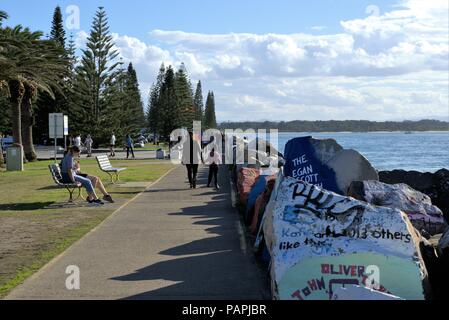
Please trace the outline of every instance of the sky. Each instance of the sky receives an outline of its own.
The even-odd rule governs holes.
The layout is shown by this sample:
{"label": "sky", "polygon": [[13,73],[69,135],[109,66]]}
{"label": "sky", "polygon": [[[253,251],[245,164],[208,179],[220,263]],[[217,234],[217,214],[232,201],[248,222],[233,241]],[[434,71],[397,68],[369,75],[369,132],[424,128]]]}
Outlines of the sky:
{"label": "sky", "polygon": [[84,47],[97,6],[105,6],[116,48],[125,62],[132,61],[137,71],[143,98],[146,105],[149,90],[161,63],[177,66],[184,61],[193,85],[202,80],[204,96],[209,89],[214,91],[218,121],[277,120],[330,120],[363,119],[380,121],[430,118],[449,120],[449,0],[317,0],[313,1],[297,0],[228,0],[224,1],[188,0],[157,1],[131,0],[90,1],[84,0],[55,1],[51,0],[31,1],[0,0],[0,8],[10,15],[6,25],[21,24],[48,34],[54,9],[58,4],[63,10],[67,34],[73,34],[79,49]]}

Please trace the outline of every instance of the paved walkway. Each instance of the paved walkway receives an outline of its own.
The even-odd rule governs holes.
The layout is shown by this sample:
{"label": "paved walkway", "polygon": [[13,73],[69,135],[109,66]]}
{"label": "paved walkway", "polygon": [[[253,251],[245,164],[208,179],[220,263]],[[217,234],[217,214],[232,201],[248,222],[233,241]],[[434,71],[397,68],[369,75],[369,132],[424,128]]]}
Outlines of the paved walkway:
{"label": "paved walkway", "polygon": [[[185,168],[180,165],[163,178],[107,219],[102,224],[71,247],[14,290],[7,298],[12,299],[257,299],[268,298],[266,284],[262,279],[261,274],[254,262],[251,250],[246,250],[246,244],[242,235],[238,214],[231,205],[227,172],[224,167],[220,169],[221,191],[203,187],[206,180],[207,168],[199,168],[199,188],[195,190],[188,189],[185,176]],[[68,265],[77,265],[80,270],[80,290],[67,290],[65,284],[67,276],[64,271]]]}

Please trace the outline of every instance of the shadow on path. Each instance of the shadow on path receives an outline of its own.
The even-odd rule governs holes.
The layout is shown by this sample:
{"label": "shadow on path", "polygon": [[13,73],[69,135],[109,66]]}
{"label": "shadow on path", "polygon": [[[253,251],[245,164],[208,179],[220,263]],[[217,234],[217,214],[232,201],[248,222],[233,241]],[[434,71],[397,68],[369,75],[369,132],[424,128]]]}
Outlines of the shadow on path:
{"label": "shadow on path", "polygon": [[[191,225],[202,226],[207,235],[200,239],[184,243],[158,253],[169,260],[154,263],[137,270],[133,273],[113,278],[113,280],[124,281],[168,280],[175,283],[125,298],[126,299],[256,299],[267,298],[267,289],[257,267],[252,258],[251,253],[246,253],[244,238],[239,238],[238,224],[240,223],[237,214],[231,204],[229,180],[226,168],[221,167],[219,176],[220,190],[212,191],[201,187],[195,190],[177,189],[173,190],[186,192],[186,196],[193,196],[197,204],[186,207],[182,207],[176,212],[167,212],[167,217],[188,216],[192,219]],[[207,168],[201,168],[198,174],[198,182],[202,185],[207,184]],[[171,188],[165,189],[160,184],[155,192],[173,192]],[[209,197],[208,201],[201,201],[205,197]],[[151,194],[153,190],[146,191]]]}

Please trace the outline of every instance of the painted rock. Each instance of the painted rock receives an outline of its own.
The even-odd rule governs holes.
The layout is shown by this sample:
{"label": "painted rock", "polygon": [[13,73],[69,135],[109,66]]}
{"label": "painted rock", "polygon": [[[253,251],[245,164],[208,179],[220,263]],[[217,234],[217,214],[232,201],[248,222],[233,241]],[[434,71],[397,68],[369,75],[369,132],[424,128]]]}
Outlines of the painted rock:
{"label": "painted rock", "polygon": [[388,171],[383,171],[379,172],[379,180],[385,183],[392,184],[405,183],[414,189],[424,193],[430,197],[432,201],[432,203],[442,210],[446,220],[449,221],[449,170],[445,169],[441,169],[434,173],[398,170]]}
{"label": "painted rock", "polygon": [[252,188],[256,182],[260,174],[260,170],[256,168],[253,168],[241,167],[238,173],[237,186],[239,194],[239,200],[241,204],[246,205],[248,196],[251,191]]}
{"label": "painted rock", "polygon": [[379,206],[384,206],[399,209],[406,213],[415,227],[420,231],[424,230],[426,234],[433,235],[442,233],[446,230],[447,226],[441,210],[432,204],[430,197],[416,190],[405,184],[397,184],[391,185],[376,181],[355,181],[350,186],[348,195],[360,200],[365,201],[371,204]]}
{"label": "painted rock", "polygon": [[378,180],[378,176],[377,172],[371,165],[368,160],[355,150],[351,150],[343,149],[335,140],[331,139],[321,140],[310,137],[301,137],[290,140],[286,145],[284,158],[285,162],[284,171],[285,176],[289,176],[294,178],[343,195],[347,193],[347,190],[351,182],[357,180]]}
{"label": "painted rock", "polygon": [[272,294],[275,299],[304,300],[318,300],[331,299],[336,289],[346,285],[357,285],[372,288],[405,299],[424,299],[430,295],[427,271],[419,249],[420,236],[415,230],[406,214],[397,209],[385,207],[377,207],[353,198],[336,194],[290,177],[279,176],[265,212],[265,220],[263,226],[265,241],[271,257]]}
{"label": "painted rock", "polygon": [[357,300],[404,300],[400,298],[380,291],[365,287],[361,286],[353,285],[348,285],[344,287],[339,287],[334,293],[332,300],[348,300],[352,301]]}

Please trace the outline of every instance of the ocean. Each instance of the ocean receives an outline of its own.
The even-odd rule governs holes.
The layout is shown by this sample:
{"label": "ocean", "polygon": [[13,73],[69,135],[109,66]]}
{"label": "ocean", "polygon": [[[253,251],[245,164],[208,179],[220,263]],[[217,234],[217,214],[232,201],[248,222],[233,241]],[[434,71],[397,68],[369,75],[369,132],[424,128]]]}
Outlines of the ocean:
{"label": "ocean", "polygon": [[345,148],[356,150],[366,157],[377,170],[392,170],[396,169],[411,170],[426,172],[434,172],[442,168],[449,168],[449,132],[416,132],[408,134],[403,132],[381,132],[359,133],[344,132],[334,133],[288,132],[283,132],[278,134],[278,145],[280,153],[284,152],[285,144],[291,139],[296,137],[309,136],[317,138],[332,138]]}

